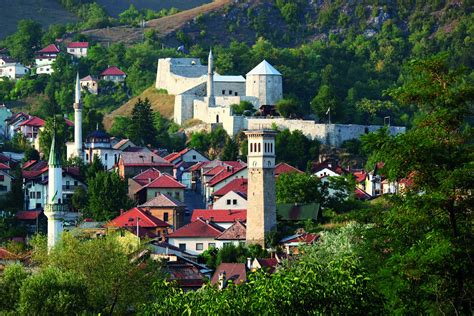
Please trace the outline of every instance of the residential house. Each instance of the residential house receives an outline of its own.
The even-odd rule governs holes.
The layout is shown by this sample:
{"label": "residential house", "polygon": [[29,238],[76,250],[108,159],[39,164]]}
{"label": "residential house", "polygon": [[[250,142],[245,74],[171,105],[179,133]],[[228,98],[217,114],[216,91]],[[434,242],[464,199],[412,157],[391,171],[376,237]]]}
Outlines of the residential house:
{"label": "residential house", "polygon": [[199,162],[205,162],[209,161],[209,159],[198,151],[194,149],[190,148],[186,148],[181,151],[172,153],[164,157],[164,159],[171,163],[175,165],[183,161],[185,162],[189,162],[195,164]]}
{"label": "residential house", "polygon": [[128,148],[135,147],[137,146],[129,139],[125,139],[117,140],[112,141],[112,137],[111,139],[112,147],[115,149],[122,151],[124,151]]}
{"label": "residential house", "polygon": [[28,235],[32,235],[40,233],[47,233],[47,218],[44,214],[43,210],[39,209],[34,209],[36,210],[18,211],[15,215],[19,223],[19,226],[24,228]]}
{"label": "residential house", "polygon": [[217,191],[233,180],[239,178],[248,178],[248,171],[246,165],[240,165],[236,167],[232,166],[218,166],[212,169],[203,175],[206,177],[211,175],[210,179],[205,182],[204,185],[205,190],[203,191],[205,194],[204,196],[207,207],[212,203],[212,197],[213,193]]}
{"label": "residential house", "polygon": [[100,75],[100,79],[107,81],[111,81],[115,83],[122,83],[125,81],[126,75],[124,72],[117,67],[116,66],[112,66],[103,71]]}
{"label": "residential house", "polygon": [[215,238],[216,242],[216,247],[219,248],[226,247],[224,246],[232,244],[237,247],[239,244],[245,244],[246,236],[246,225],[242,221],[238,220],[228,228]]}
{"label": "residential house", "polygon": [[50,44],[36,53],[35,61],[36,67],[36,74],[50,74],[54,72],[54,70],[52,66],[60,52],[59,48],[54,44]]}
{"label": "residential house", "polygon": [[[48,167],[46,163],[38,163],[35,167],[29,170],[22,170],[22,174],[24,179],[24,183],[25,205],[28,210],[35,209],[42,209],[46,205],[48,196]],[[71,205],[71,199],[74,192],[79,186],[86,188],[84,180],[80,174],[79,168],[75,167],[63,167],[62,181],[63,185],[62,194],[62,200],[66,204]]]}
{"label": "residential house", "polygon": [[31,143],[34,148],[38,150],[39,148],[39,136],[40,128],[44,127],[45,123],[45,121],[44,120],[40,118],[35,116],[31,116],[30,118],[20,124],[19,125],[19,130],[26,139]]}
{"label": "residential house", "polygon": [[373,170],[367,173],[365,180],[365,190],[371,197],[375,197],[379,196],[383,194],[393,194],[397,193],[397,188],[398,186],[396,182],[390,182],[382,172],[384,164],[383,162],[380,162],[375,165]]}
{"label": "residential house", "polygon": [[214,209],[195,209],[192,214],[191,222],[201,219],[212,222],[225,229],[230,228],[236,221],[240,221],[245,222],[246,220],[246,210],[230,210],[222,209],[224,210]]}
{"label": "residential house", "polygon": [[5,127],[7,139],[12,139],[15,134],[19,129],[19,125],[23,122],[29,119],[30,117],[29,115],[22,112],[18,112],[5,120]]}
{"label": "residential house", "polygon": [[165,260],[160,259],[164,265],[162,269],[167,276],[167,282],[175,282],[179,287],[185,291],[197,290],[207,283],[208,278],[204,272],[208,272],[209,271],[206,267],[188,259],[184,257],[175,255],[167,255]]}
{"label": "residential house", "polygon": [[[232,191],[242,196],[247,196],[248,180],[245,178],[236,178],[238,179],[234,179],[220,189],[214,192],[213,195],[214,202],[218,200],[225,195]],[[246,207],[243,208],[246,209]]]}
{"label": "residential house", "polygon": [[68,53],[78,58],[85,57],[86,57],[88,52],[89,44],[88,42],[72,42],[67,45],[67,53]]}
{"label": "residential house", "polygon": [[198,255],[202,253],[207,249],[216,247],[216,242],[215,238],[219,236],[224,230],[223,228],[210,221],[207,221],[200,218],[184,226],[168,235],[168,243],[176,247],[193,255]]}
{"label": "residential house", "polygon": [[184,192],[185,186],[168,174],[162,173],[161,175],[149,183],[145,185],[136,191],[135,195],[135,199],[140,203],[144,203],[147,201],[149,201],[160,194],[165,194],[178,200],[182,202],[184,201]]}
{"label": "residential house", "polygon": [[138,207],[135,207],[125,212],[121,212],[121,214],[106,224],[105,226],[113,229],[123,229],[131,232],[142,238],[151,238],[163,241],[167,233],[169,225],[165,222],[152,215],[150,212]]}
{"label": "residential house", "polygon": [[5,104],[0,104],[0,139],[8,137],[7,124],[6,120],[10,118],[13,115],[10,109],[5,106]]}
{"label": "residential house", "polygon": [[3,271],[6,266],[15,264],[19,264],[21,260],[20,256],[17,255],[11,252],[4,248],[0,248],[0,272]]}
{"label": "residential house", "polygon": [[[154,168],[164,173],[172,174],[173,169],[173,165],[168,162],[161,157],[149,151],[123,151],[120,156],[117,168],[120,176],[124,178],[131,178],[146,170],[150,168]],[[131,149],[131,147],[126,149]]]}
{"label": "residential house", "polygon": [[87,90],[89,93],[97,95],[99,91],[99,81],[98,79],[93,77],[90,75],[89,75],[85,77],[81,79],[80,78],[80,83],[81,89]]}
{"label": "residential house", "polygon": [[229,191],[229,192],[224,195],[213,202],[212,207],[218,209],[231,209],[235,210],[242,209],[247,209],[247,195],[240,192]]}
{"label": "residential house", "polygon": [[159,194],[150,200],[139,206],[139,207],[148,211],[155,217],[165,222],[169,225],[169,233],[177,229],[178,229],[184,225],[184,216],[186,205],[182,202],[178,200],[173,198],[166,194]]}
{"label": "residential house", "polygon": [[[87,135],[84,145],[84,163],[92,163],[95,157],[99,157],[102,164],[108,170],[114,168],[118,162],[120,157],[121,151],[113,148],[110,140],[110,136],[106,132],[98,130],[95,130]],[[74,142],[72,141],[66,143],[67,149],[67,156],[71,158],[74,154],[75,148]]]}
{"label": "residential house", "polygon": [[300,254],[299,247],[305,245],[310,245],[316,243],[319,239],[321,235],[314,233],[309,233],[303,232],[305,233],[300,233],[285,237],[285,238],[281,239],[279,243],[281,247],[285,249],[285,253],[288,255],[295,255]]}
{"label": "residential house", "polygon": [[128,194],[131,199],[134,199],[137,192],[139,190],[144,186],[150,183],[157,178],[163,174],[158,170],[154,168],[149,168],[142,172],[132,178],[128,178]]}
{"label": "residential house", "polygon": [[275,172],[275,177],[277,177],[282,174],[289,173],[302,173],[304,172],[284,162],[279,162],[275,167],[274,174]]}
{"label": "residential house", "polygon": [[0,65],[0,79],[1,81],[3,77],[9,78],[11,80],[15,80],[27,75],[30,73],[30,69],[22,64],[18,62],[9,62],[11,63],[6,63],[2,65]]}
{"label": "residential house", "polygon": [[277,267],[280,263],[280,261],[276,258],[255,258],[252,262],[250,268],[251,271],[254,272],[259,269],[263,269],[265,271],[269,273],[274,273]]}
{"label": "residential house", "polygon": [[211,279],[211,284],[216,285],[221,289],[225,288],[230,280],[234,284],[241,284],[247,281],[247,274],[246,267],[244,263],[221,263],[216,269]]}
{"label": "residential house", "polygon": [[10,173],[10,167],[4,163],[0,163],[0,198],[5,195],[12,191],[12,185],[13,177]]}

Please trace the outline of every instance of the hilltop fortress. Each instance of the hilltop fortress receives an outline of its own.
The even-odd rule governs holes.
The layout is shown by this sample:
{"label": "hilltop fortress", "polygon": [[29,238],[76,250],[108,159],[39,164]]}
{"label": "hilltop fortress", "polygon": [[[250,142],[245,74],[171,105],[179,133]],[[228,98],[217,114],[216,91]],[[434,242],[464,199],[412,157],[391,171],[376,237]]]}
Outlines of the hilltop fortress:
{"label": "hilltop fortress", "polygon": [[[158,60],[157,75],[155,87],[159,89],[164,89],[175,96],[174,113],[174,121],[180,125],[191,119],[197,119],[212,126],[220,123],[231,137],[242,130],[267,129],[276,126],[282,129],[287,128],[291,131],[300,129],[308,138],[317,139],[323,143],[334,146],[339,146],[345,140],[356,138],[363,134],[375,131],[383,126],[376,125],[330,124],[319,124],[311,120],[305,120],[263,117],[249,117],[233,114],[231,105],[246,101],[250,102],[256,110],[266,106],[274,105],[283,97],[282,77],[281,73],[266,61],[264,60],[248,73],[245,78],[241,75],[233,76],[222,75],[214,73],[212,52],[210,52],[207,66],[201,64],[199,58],[163,58]],[[390,133],[396,134],[405,132],[405,127],[389,126]]]}

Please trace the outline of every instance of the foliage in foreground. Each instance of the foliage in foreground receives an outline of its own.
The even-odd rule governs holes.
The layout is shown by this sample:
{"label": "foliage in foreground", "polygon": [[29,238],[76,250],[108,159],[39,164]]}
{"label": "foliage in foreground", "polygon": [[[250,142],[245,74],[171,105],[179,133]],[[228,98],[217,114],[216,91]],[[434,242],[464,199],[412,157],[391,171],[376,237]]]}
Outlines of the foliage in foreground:
{"label": "foliage in foreground", "polygon": [[380,311],[381,301],[372,286],[364,268],[354,250],[357,239],[358,232],[364,228],[356,225],[350,225],[337,233],[328,233],[321,244],[304,248],[304,254],[299,259],[289,263],[274,274],[268,275],[262,272],[250,273],[248,283],[240,285],[229,284],[224,290],[220,291],[213,287],[208,286],[196,292],[185,292],[165,282],[156,282],[154,290],[155,299],[153,303],[147,303],[142,305],[138,313],[147,315],[156,314],[170,314],[174,315],[187,314],[209,314],[218,315],[231,314],[235,315],[278,314],[349,314],[358,315],[370,313],[376,313]]}

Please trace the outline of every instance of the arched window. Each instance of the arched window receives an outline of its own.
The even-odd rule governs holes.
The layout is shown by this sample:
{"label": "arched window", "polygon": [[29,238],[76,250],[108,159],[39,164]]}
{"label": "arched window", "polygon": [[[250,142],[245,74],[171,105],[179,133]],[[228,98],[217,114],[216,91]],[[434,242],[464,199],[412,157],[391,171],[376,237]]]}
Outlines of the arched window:
{"label": "arched window", "polygon": [[219,123],[219,115],[216,115],[216,123]]}
{"label": "arched window", "polygon": [[258,143],[258,151],[260,154],[261,150],[261,143]]}

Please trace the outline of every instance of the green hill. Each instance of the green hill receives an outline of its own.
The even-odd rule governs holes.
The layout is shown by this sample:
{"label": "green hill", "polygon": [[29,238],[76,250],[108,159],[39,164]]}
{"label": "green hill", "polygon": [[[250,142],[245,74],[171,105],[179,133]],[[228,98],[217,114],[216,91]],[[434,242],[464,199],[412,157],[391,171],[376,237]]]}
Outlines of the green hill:
{"label": "green hill", "polygon": [[0,23],[0,39],[2,39],[16,31],[17,22],[22,19],[32,19],[39,22],[46,27],[51,24],[65,24],[76,20],[75,16],[67,11],[55,0],[16,0],[14,1],[0,0],[0,10],[1,14]]}

